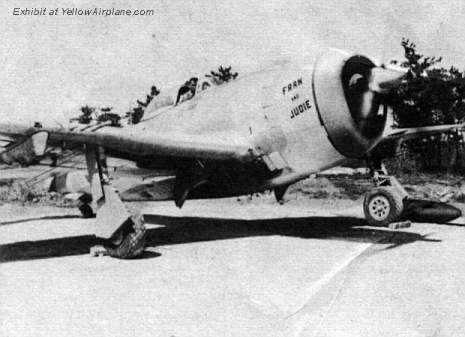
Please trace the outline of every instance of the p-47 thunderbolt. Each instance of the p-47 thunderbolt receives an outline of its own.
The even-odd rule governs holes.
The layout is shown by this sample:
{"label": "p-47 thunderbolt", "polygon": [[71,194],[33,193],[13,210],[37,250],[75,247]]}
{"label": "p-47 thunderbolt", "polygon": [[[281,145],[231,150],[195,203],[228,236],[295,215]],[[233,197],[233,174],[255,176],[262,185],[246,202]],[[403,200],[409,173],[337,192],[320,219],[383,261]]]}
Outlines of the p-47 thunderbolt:
{"label": "p-47 thunderbolt", "polygon": [[[196,198],[213,198],[244,195],[273,189],[278,201],[282,198],[288,186],[313,174],[342,164],[349,159],[364,158],[378,145],[387,139],[382,137],[386,123],[387,109],[383,100],[385,93],[401,83],[404,73],[378,66],[366,56],[328,49],[313,64],[295,65],[289,63],[247,75],[225,84],[197,92],[195,96],[177,105],[157,106],[157,99],[152,101],[140,123],[117,127],[105,124],[94,127],[78,128],[38,126],[34,127],[6,124],[0,124],[0,133],[13,141],[0,155],[3,161],[27,164],[46,152],[47,148],[61,144],[82,144],[85,152],[92,200],[90,206],[96,214],[96,235],[113,247],[122,249],[121,257],[130,254],[124,250],[134,238],[136,228],[143,228],[143,219],[125,208],[120,193],[114,189],[105,168],[105,155],[132,160],[154,170],[169,170],[174,174],[171,178],[153,183],[148,191],[154,200],[172,200],[181,208],[186,200]],[[369,224],[383,226],[398,219],[402,212],[405,192],[394,179],[388,179],[367,194],[364,203],[364,213]],[[419,129],[399,130],[388,138],[393,139],[419,133],[444,131],[462,126],[454,125]]]}

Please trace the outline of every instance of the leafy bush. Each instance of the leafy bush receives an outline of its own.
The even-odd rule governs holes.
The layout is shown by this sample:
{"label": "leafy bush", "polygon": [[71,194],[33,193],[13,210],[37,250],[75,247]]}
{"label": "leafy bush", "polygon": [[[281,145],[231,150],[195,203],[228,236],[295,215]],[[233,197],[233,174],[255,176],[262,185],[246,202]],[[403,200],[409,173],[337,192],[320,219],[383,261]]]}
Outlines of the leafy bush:
{"label": "leafy bush", "polygon": [[[460,123],[465,121],[465,74],[453,66],[449,68],[439,67],[439,63],[443,61],[441,57],[427,57],[417,52],[416,45],[409,40],[404,38],[401,43],[404,50],[405,59],[401,62],[392,60],[390,64],[396,64],[407,70],[406,80],[388,96],[388,102],[393,108],[393,114],[396,127],[416,127]],[[423,168],[433,170],[445,168],[459,170],[463,169],[463,159],[465,152],[463,141],[463,134],[458,132],[438,136],[409,140],[406,146],[410,152],[420,155],[418,159],[421,163]]]}
{"label": "leafy bush", "polygon": [[223,67],[222,64],[218,69],[218,71],[211,71],[210,74],[206,74],[205,76],[211,78],[213,83],[217,85],[224,84],[222,83],[228,82],[235,79],[238,75],[238,73],[236,72],[231,72],[231,66],[227,67]]}

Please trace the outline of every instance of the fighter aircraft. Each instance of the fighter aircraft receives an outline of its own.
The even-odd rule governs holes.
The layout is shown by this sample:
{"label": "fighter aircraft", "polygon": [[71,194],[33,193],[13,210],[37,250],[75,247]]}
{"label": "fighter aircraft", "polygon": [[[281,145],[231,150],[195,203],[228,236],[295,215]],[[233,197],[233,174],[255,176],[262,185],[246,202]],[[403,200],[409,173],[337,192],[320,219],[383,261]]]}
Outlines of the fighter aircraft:
{"label": "fighter aircraft", "polygon": [[[153,200],[173,200],[180,208],[187,199],[238,196],[272,189],[278,200],[282,199],[288,186],[315,173],[340,165],[350,158],[364,158],[383,138],[387,113],[383,100],[385,93],[401,82],[405,73],[379,66],[367,57],[329,48],[312,64],[297,65],[289,63],[247,75],[220,86],[214,86],[177,105],[159,106],[156,98],[150,103],[141,122],[134,125],[113,126],[108,123],[84,128],[52,127],[38,125],[32,127],[0,123],[0,134],[13,141],[0,156],[4,162],[28,164],[46,152],[49,147],[63,142],[84,145],[90,186],[92,193],[92,207],[96,214],[96,236],[106,240],[107,245],[121,249],[120,257],[130,256],[134,240],[142,241],[143,218],[127,211],[118,192],[113,188],[104,164],[105,155],[132,160],[154,170],[171,170],[174,177],[153,183],[146,188]],[[399,218],[402,211],[405,192],[395,180],[387,179],[367,195],[364,204],[365,217],[370,224],[383,226]],[[458,127],[454,125],[433,129],[437,132]],[[403,135],[402,131],[398,131],[391,139]]]}

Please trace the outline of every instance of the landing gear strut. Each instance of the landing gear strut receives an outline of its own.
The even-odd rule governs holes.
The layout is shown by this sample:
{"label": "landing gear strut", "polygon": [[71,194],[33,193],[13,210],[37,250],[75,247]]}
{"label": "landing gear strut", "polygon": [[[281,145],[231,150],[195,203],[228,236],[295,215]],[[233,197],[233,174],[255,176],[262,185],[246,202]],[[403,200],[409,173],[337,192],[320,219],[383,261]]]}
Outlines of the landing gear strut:
{"label": "landing gear strut", "polygon": [[421,222],[445,223],[454,220],[462,215],[461,211],[455,207],[446,203],[436,201],[415,199],[411,198],[396,178],[388,175],[385,169],[381,166],[380,170],[372,170],[373,174],[373,178],[376,188],[366,194],[364,202],[364,212],[366,220],[370,225],[377,226],[387,226],[394,222],[402,220]]}
{"label": "landing gear strut", "polygon": [[409,195],[395,177],[388,175],[384,166],[380,162],[375,169],[372,165],[371,169],[373,181],[376,187],[365,195],[363,206],[365,218],[370,225],[375,226],[387,226],[392,223],[400,220],[404,210],[404,199]]}
{"label": "landing gear strut", "polygon": [[105,158],[103,150],[96,147],[86,148],[86,159],[90,186],[91,186],[92,197],[81,205],[80,209],[84,216],[96,213],[95,226],[95,233],[97,237],[103,240],[104,246],[96,246],[91,248],[91,255],[108,255],[119,258],[132,258],[136,257],[142,253],[144,248],[146,233],[143,217],[139,214],[131,214],[122,201],[118,193],[113,187],[106,171]]}

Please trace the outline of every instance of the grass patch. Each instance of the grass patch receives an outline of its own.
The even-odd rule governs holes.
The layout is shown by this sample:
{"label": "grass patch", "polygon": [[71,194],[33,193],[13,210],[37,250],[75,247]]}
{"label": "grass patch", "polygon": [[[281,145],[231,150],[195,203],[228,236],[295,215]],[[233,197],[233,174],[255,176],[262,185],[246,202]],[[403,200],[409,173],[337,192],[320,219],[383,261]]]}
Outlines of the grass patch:
{"label": "grass patch", "polygon": [[17,202],[25,204],[44,204],[64,207],[68,207],[69,202],[64,199],[63,196],[55,192],[50,192],[42,186],[38,185],[28,185],[25,181],[9,179],[0,181],[0,201],[5,202]]}

